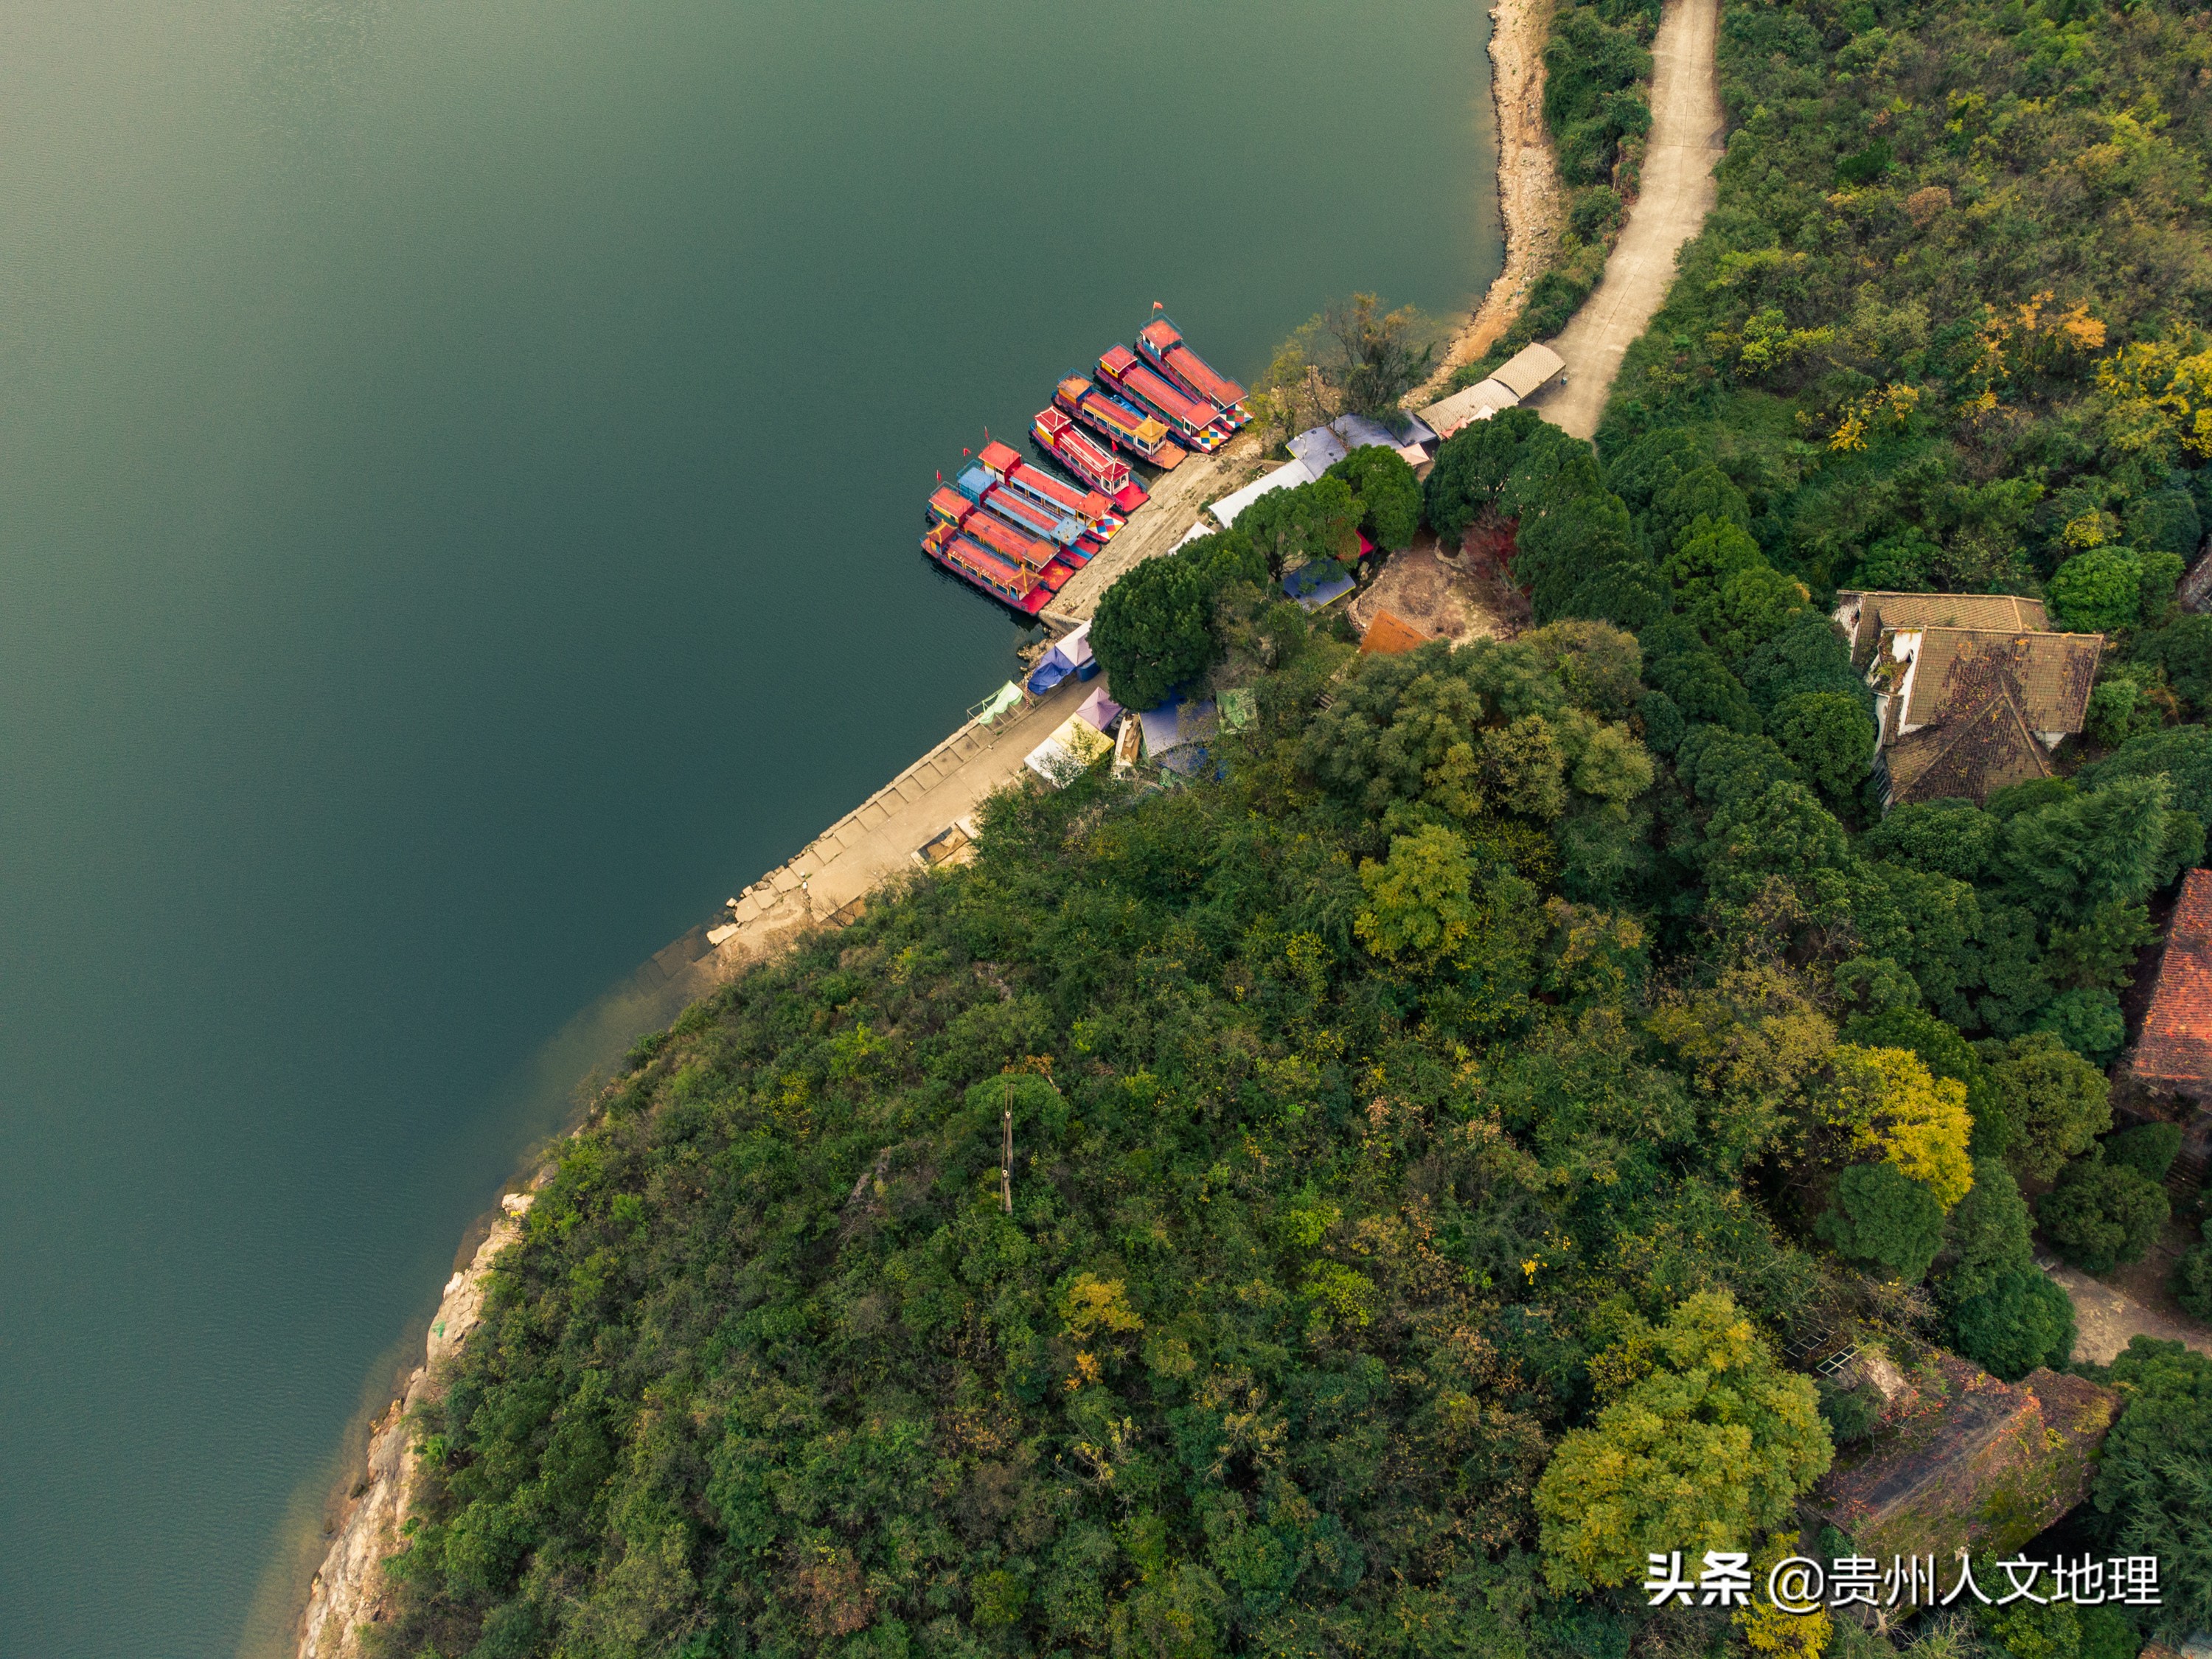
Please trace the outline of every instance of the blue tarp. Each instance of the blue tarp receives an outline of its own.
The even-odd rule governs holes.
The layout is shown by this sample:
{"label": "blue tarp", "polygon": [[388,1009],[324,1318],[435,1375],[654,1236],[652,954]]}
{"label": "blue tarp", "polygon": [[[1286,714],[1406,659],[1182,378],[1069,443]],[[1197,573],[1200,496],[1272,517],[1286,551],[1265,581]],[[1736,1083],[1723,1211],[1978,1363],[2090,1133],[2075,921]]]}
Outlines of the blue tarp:
{"label": "blue tarp", "polygon": [[1354,579],[1344,574],[1341,567],[1334,559],[1324,559],[1313,562],[1285,574],[1281,584],[1284,592],[1310,611],[1322,606],[1352,590]]}

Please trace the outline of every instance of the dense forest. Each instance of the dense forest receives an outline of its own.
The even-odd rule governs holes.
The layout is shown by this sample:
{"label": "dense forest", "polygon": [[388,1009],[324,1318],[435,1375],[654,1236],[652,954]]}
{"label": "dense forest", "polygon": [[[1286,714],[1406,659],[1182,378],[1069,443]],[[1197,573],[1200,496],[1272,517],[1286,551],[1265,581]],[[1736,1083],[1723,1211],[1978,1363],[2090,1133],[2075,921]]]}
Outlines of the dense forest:
{"label": "dense forest", "polygon": [[[1867,1655],[2112,1659],[2212,1626],[2212,1358],[2144,1338],[2093,1376],[2124,1402],[2086,1502],[2061,1524],[2075,1548],[2161,1558],[2162,1605],[1956,1609],[1881,1635],[1848,1618],[1668,1603],[1638,1590],[1650,1551],[1849,1553],[1847,1537],[1800,1535],[1799,1497],[1876,1428],[1881,1396],[1804,1375],[1789,1359],[1807,1333],[1850,1324],[1911,1370],[1947,1350],[2005,1380],[2069,1364],[2075,1314],[2033,1248],[2105,1273],[2202,1217],[2162,1184],[2181,1138],[2170,1123],[2116,1127],[2111,1081],[2129,988],[2164,894],[2204,856],[2212,795],[2212,623],[2174,599],[2209,511],[2212,19],[2172,5],[1737,0],[1724,9],[1721,76],[1731,128],[1716,210],[1654,328],[1631,354],[1595,448],[1514,410],[1454,436],[1424,479],[1373,449],[1119,583],[1093,637],[1125,702],[1243,687],[1255,712],[1192,781],[1089,775],[991,804],[975,855],[745,977],[636,1048],[494,1274],[486,1320],[418,1425],[427,1486],[377,1649],[451,1659],[634,1655]],[[2104,635],[2084,726],[2035,781],[1885,808],[1871,694],[1829,611],[1842,587],[2035,597],[2057,629]],[[1361,656],[1346,623],[1279,597],[1285,569],[1410,544],[1420,527],[1507,562],[1535,623],[1518,638]],[[1557,17],[1547,112],[1595,246],[1632,182],[1652,11],[1601,0]],[[2212,1316],[2212,1254],[2179,1265],[2176,1304]]]}

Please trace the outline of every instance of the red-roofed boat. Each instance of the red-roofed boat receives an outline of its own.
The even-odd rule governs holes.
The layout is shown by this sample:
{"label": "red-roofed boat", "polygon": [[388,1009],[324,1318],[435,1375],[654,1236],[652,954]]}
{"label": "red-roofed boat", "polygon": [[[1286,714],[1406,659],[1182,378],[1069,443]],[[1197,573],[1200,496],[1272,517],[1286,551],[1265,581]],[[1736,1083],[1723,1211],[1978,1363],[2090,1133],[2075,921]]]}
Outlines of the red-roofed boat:
{"label": "red-roofed boat", "polygon": [[1032,422],[1031,435],[1042,448],[1079,477],[1108,497],[1121,514],[1128,514],[1148,501],[1148,495],[1127,464],[1080,429],[1069,412],[1054,404],[1040,411]]}
{"label": "red-roofed boat", "polygon": [[1207,399],[1190,396],[1150,367],[1126,345],[1115,344],[1097,360],[1100,381],[1137,407],[1159,416],[1181,443],[1206,453],[1229,441],[1233,428],[1219,410]]}
{"label": "red-roofed boat", "polygon": [[1097,388],[1085,377],[1072,375],[1062,380],[1055,392],[1055,403],[1067,413],[1116,444],[1165,471],[1179,465],[1187,453],[1170,435],[1166,422]]}
{"label": "red-roofed boat", "polygon": [[1182,390],[1217,407],[1233,427],[1242,428],[1249,419],[1249,412],[1243,406],[1248,392],[1241,385],[1218,372],[1191,349],[1173,322],[1164,315],[1157,315],[1137,334],[1137,350]]}
{"label": "red-roofed boat", "polygon": [[1049,511],[1079,520],[1101,540],[1109,538],[1125,521],[1106,494],[1096,489],[1080,489],[1028,462],[1011,446],[992,440],[975,455],[978,465],[1008,489],[1020,493]]}

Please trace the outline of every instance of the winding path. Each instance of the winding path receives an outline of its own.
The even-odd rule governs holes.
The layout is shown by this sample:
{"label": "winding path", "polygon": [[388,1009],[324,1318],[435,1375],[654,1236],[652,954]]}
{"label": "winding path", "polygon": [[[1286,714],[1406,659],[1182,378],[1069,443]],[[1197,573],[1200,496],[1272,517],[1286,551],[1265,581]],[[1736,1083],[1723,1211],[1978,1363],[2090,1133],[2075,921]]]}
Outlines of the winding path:
{"label": "winding path", "polygon": [[1651,92],[1654,122],[1642,170],[1642,191],[1595,289],[1552,345],[1567,364],[1565,380],[1531,402],[1545,417],[1577,437],[1592,437],[1627,348],[1645,331],[1674,277],[1676,255],[1682,244],[1698,233],[1717,196],[1712,171],[1723,147],[1723,121],[1715,68],[1719,0],[1670,0],[1653,43],[1655,64]]}

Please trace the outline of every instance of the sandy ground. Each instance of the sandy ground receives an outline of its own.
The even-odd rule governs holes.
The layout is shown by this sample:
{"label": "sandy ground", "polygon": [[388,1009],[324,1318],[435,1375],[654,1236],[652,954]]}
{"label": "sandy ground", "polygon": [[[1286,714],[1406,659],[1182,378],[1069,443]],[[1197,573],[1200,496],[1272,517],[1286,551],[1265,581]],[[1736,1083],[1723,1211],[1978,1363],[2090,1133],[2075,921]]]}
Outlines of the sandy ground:
{"label": "sandy ground", "polygon": [[1443,395],[1452,370],[1487,353],[1518,315],[1531,283],[1554,258],[1562,222],[1564,194],[1541,114],[1544,75],[1541,55],[1552,13],[1552,0],[1503,0],[1491,10],[1492,30],[1489,50],[1498,138],[1498,187],[1508,251],[1504,266],[1470,319],[1456,335],[1430,380],[1405,400],[1407,408],[1417,408]]}
{"label": "sandy ground", "polygon": [[1440,557],[1432,541],[1392,556],[1373,583],[1346,607],[1351,621],[1364,634],[1379,612],[1387,610],[1422,634],[1460,642],[1483,637],[1508,638],[1516,631],[1508,619],[1496,582],[1486,583],[1469,559],[1446,560]]}
{"label": "sandy ground", "polygon": [[1262,469],[1258,438],[1248,431],[1211,456],[1194,454],[1148,487],[1152,497],[1093,560],[1069,580],[1046,610],[1044,620],[1059,632],[1093,616],[1104,591],[1135,564],[1170,550],[1197,520],[1201,508],[1238,488]]}
{"label": "sandy ground", "polygon": [[1700,228],[1717,195],[1711,172],[1723,148],[1723,123],[1714,65],[1718,0],[1670,0],[1654,42],[1653,127],[1642,170],[1642,192],[1611,255],[1600,284],[1552,345],[1566,362],[1565,380],[1530,402],[1547,418],[1577,437],[1592,437],[1626,349],[1645,330],[1674,280],[1676,252]]}

